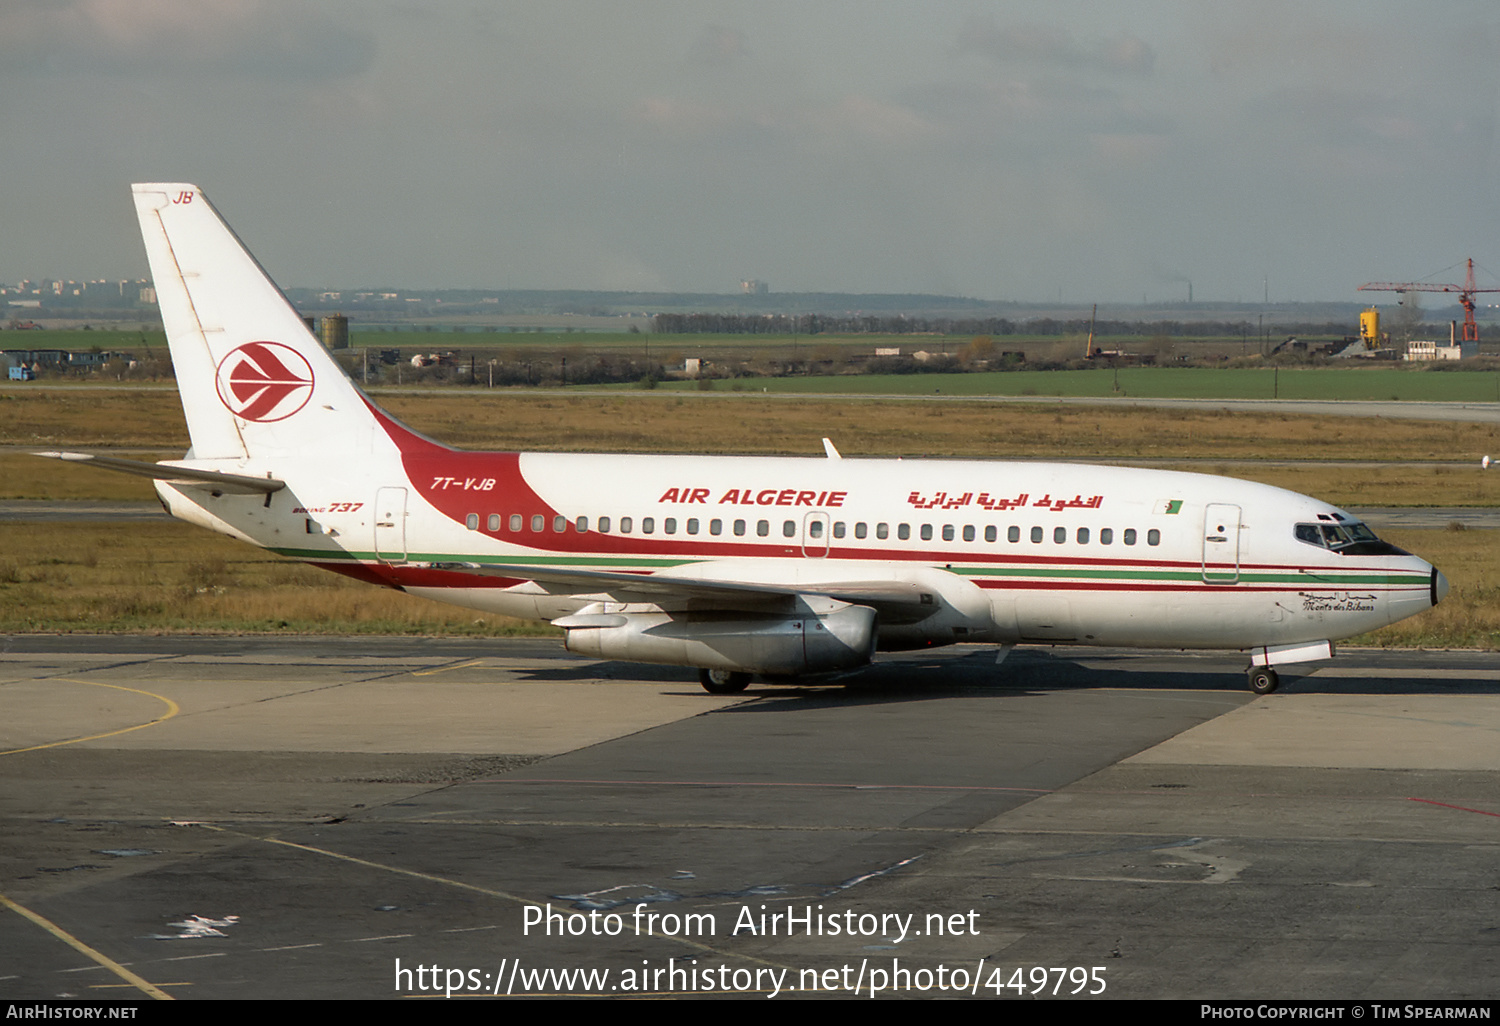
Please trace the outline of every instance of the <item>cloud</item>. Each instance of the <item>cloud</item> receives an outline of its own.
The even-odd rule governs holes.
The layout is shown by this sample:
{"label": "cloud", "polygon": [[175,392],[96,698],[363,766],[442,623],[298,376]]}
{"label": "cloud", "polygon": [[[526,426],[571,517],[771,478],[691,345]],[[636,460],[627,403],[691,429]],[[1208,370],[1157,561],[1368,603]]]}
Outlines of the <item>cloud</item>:
{"label": "cloud", "polygon": [[701,30],[691,45],[689,57],[692,63],[710,67],[724,67],[732,64],[748,54],[745,34],[738,30],[718,25],[708,25]]}
{"label": "cloud", "polygon": [[1079,70],[1088,69],[1121,75],[1148,76],[1155,70],[1155,50],[1138,37],[1127,34],[1085,44],[1078,41],[1065,29],[1039,24],[998,24],[992,16],[972,16],[961,26],[956,46],[957,53],[974,53],[1003,64],[1019,63]]}
{"label": "cloud", "polygon": [[1131,35],[1120,35],[1104,42],[1097,51],[1096,58],[1101,67],[1121,74],[1148,76],[1155,70],[1155,50],[1141,39]]}
{"label": "cloud", "polygon": [[311,6],[287,0],[10,0],[0,8],[0,63],[9,68],[62,72],[90,71],[118,75],[205,71],[241,77],[319,79],[346,75],[365,69],[373,59],[374,45],[370,35],[341,25]]}

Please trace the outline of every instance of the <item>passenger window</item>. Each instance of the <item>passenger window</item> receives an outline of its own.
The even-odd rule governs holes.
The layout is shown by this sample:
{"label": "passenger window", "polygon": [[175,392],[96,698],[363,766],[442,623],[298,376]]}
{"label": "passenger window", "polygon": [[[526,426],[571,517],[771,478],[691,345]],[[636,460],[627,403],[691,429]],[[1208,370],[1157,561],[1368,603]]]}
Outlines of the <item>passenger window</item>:
{"label": "passenger window", "polygon": [[922,524],[920,528],[920,536],[923,541],[930,541],[933,537],[933,529],[931,524]]}
{"label": "passenger window", "polygon": [[856,522],[854,529],[854,535],[856,539],[865,539],[867,536],[867,524],[864,522]]}
{"label": "passenger window", "polygon": [[975,540],[975,528],[971,525],[965,525],[963,529],[963,540],[967,542],[971,542]]}
{"label": "passenger window", "polygon": [[1090,532],[1088,528],[1078,528],[1076,534],[1076,539],[1078,544],[1088,544],[1090,536]]}
{"label": "passenger window", "polygon": [[1109,528],[1100,529],[1099,538],[1100,545],[1108,545],[1112,544],[1113,538],[1113,530]]}
{"label": "passenger window", "polygon": [[610,517],[606,516],[601,516],[598,520],[598,530],[603,533],[609,533],[611,525]]}
{"label": "passenger window", "polygon": [[518,532],[522,530],[522,516],[519,514],[512,514],[509,518],[509,530],[513,532]]}
{"label": "passenger window", "polygon": [[951,525],[944,525],[942,531],[942,536],[944,541],[951,541],[955,540],[955,528]]}
{"label": "passenger window", "polygon": [[1159,545],[1160,541],[1160,531],[1156,529],[1152,529],[1148,531],[1147,538],[1147,544],[1153,546]]}
{"label": "passenger window", "polygon": [[646,517],[642,519],[642,531],[645,535],[654,533],[655,527],[655,521],[653,517]]}
{"label": "passenger window", "polygon": [[1030,539],[1032,543],[1042,543],[1044,536],[1044,530],[1039,526],[1035,526],[1031,528]]}
{"label": "passenger window", "polygon": [[531,530],[534,532],[540,532],[544,530],[545,526],[545,517],[541,514],[534,514],[531,519]]}
{"label": "passenger window", "polygon": [[689,518],[686,523],[686,530],[689,535],[696,535],[699,531],[699,520],[695,518]]}
{"label": "passenger window", "polygon": [[491,532],[496,532],[500,530],[501,518],[499,514],[491,514],[487,517],[487,529]]}
{"label": "passenger window", "polygon": [[846,526],[844,522],[834,522],[832,528],[832,536],[837,539],[841,539],[845,537]]}
{"label": "passenger window", "polygon": [[721,519],[714,519],[710,521],[709,530],[710,534],[714,536],[718,536],[722,533],[723,523]]}
{"label": "passenger window", "polygon": [[783,535],[787,538],[792,538],[796,536],[797,530],[796,522],[791,520],[785,520],[783,526]]}
{"label": "passenger window", "polygon": [[877,524],[876,529],[876,535],[877,539],[884,540],[888,538],[889,534],[888,524],[882,522]]}
{"label": "passenger window", "polygon": [[562,533],[566,531],[567,525],[567,518],[563,516],[556,516],[553,521],[553,529],[555,533]]}
{"label": "passenger window", "polygon": [[588,533],[588,516],[581,516],[575,519],[575,530],[579,533]]}
{"label": "passenger window", "polygon": [[1123,543],[1128,546],[1132,546],[1136,544],[1137,533],[1135,529],[1126,529],[1123,534]]}
{"label": "passenger window", "polygon": [[620,531],[627,534],[632,532],[632,517],[622,517],[620,520]]}
{"label": "passenger window", "polygon": [[479,514],[475,513],[471,513],[466,516],[466,525],[467,529],[473,531],[478,529],[479,525]]}
{"label": "passenger window", "polygon": [[1020,530],[1018,526],[1011,525],[1013,526],[1008,527],[1007,538],[1010,543],[1017,543],[1020,539]]}
{"label": "passenger window", "polygon": [[1055,527],[1053,534],[1054,543],[1059,544],[1065,543],[1067,539],[1067,529],[1063,527]]}
{"label": "passenger window", "polygon": [[903,523],[898,525],[897,534],[899,540],[906,540],[910,538],[910,525]]}
{"label": "passenger window", "polygon": [[676,534],[677,523],[676,518],[665,518],[663,527],[666,534]]}
{"label": "passenger window", "polygon": [[997,542],[998,537],[997,528],[993,525],[987,525],[985,529],[985,541],[991,543]]}
{"label": "passenger window", "polygon": [[770,531],[769,522],[766,520],[759,520],[757,523],[757,536],[762,537],[768,537]]}
{"label": "passenger window", "polygon": [[815,520],[809,523],[808,528],[809,536],[814,539],[818,539],[822,537],[823,531],[823,525],[821,521]]}
{"label": "passenger window", "polygon": [[746,535],[747,525],[745,520],[735,520],[733,524],[733,534],[738,537]]}

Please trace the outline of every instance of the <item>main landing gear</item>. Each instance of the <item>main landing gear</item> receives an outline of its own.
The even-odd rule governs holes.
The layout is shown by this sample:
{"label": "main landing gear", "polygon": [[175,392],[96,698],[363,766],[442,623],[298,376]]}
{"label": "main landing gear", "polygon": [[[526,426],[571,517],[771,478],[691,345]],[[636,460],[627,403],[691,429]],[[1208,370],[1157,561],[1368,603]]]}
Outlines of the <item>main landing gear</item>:
{"label": "main landing gear", "polygon": [[1258,695],[1267,695],[1276,691],[1279,686],[1279,677],[1276,671],[1267,666],[1253,666],[1247,671],[1248,677],[1248,685],[1251,691]]}
{"label": "main landing gear", "polygon": [[700,684],[708,693],[721,695],[738,693],[744,691],[750,682],[750,673],[718,669],[700,669]]}

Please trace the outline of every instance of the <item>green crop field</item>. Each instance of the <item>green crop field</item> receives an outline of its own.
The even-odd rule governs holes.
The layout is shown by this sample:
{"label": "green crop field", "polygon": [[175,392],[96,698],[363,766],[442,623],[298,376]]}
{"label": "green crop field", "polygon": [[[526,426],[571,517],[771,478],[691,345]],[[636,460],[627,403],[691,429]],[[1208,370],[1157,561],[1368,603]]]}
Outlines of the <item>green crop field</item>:
{"label": "green crop field", "polygon": [[[939,374],[854,375],[730,379],[713,382],[715,389],[763,392],[891,395],[932,394],[971,396],[1102,397],[1121,396],[1148,398],[1387,400],[1416,401],[1500,402],[1500,372],[1436,371],[1382,367],[1320,368],[1176,368],[1122,367],[1118,371],[1106,367],[1078,370],[1021,371]],[[662,382],[663,388],[688,389],[699,387],[697,381]]]}

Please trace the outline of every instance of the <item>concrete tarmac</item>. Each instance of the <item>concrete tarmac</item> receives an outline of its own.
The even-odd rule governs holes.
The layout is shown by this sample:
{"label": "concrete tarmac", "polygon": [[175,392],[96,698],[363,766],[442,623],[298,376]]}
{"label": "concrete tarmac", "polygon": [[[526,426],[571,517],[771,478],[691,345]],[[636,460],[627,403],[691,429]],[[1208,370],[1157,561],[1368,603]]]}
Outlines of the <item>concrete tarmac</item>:
{"label": "concrete tarmac", "polygon": [[864,995],[1015,997],[1043,991],[1117,998],[1497,998],[1500,948],[1500,657],[1489,653],[1348,651],[1262,699],[1248,694],[1240,655],[1019,648],[997,669],[992,649],[964,647],[890,658],[831,683],[708,696],[687,671],[581,660],[542,640],[18,636],[0,642],[0,993],[11,998],[379,998],[441,994]]}

